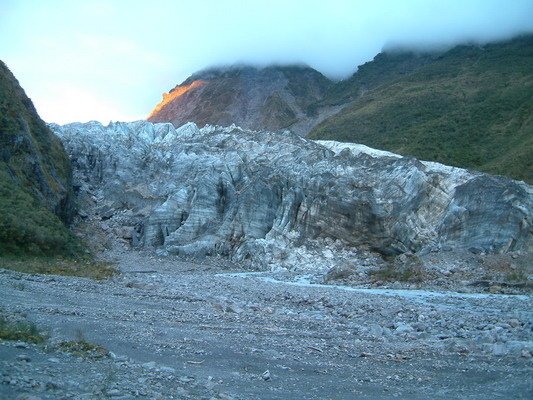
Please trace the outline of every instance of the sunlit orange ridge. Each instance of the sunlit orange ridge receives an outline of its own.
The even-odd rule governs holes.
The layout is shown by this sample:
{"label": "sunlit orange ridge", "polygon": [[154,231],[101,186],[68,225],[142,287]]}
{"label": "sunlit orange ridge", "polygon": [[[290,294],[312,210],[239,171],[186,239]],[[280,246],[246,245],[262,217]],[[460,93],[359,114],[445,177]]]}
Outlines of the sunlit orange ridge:
{"label": "sunlit orange ridge", "polygon": [[166,105],[170,103],[175,99],[194,89],[205,85],[208,81],[200,80],[196,80],[188,85],[182,85],[178,86],[173,89],[168,93],[164,93],[162,101],[156,106],[150,114],[148,118],[152,118],[154,116],[163,109]]}

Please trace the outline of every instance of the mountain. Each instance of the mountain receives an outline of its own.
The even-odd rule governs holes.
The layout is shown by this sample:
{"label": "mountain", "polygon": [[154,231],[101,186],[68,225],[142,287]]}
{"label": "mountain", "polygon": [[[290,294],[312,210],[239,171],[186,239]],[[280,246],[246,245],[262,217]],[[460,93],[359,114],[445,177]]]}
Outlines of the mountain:
{"label": "mountain", "polygon": [[73,239],[65,224],[69,222],[73,212],[71,170],[70,162],[61,142],[39,117],[32,103],[6,65],[0,61],[0,254],[61,254],[69,251],[73,244]]}
{"label": "mountain", "polygon": [[[369,248],[390,255],[411,252],[466,249],[481,252],[503,252],[530,249],[532,245],[533,189],[525,183],[400,156],[359,145],[307,140],[294,134],[207,126],[201,129],[191,122],[176,129],[170,124],[154,124],[144,121],[131,123],[115,123],[105,126],[95,122],[86,124],[52,125],[73,160],[74,172],[81,182],[78,194],[88,220],[134,245],[187,256],[222,255],[255,262],[263,268],[268,265],[295,265],[302,262],[298,254],[317,250],[310,262],[342,263],[347,251]],[[323,251],[328,248],[337,249],[325,258]]]}
{"label": "mountain", "polygon": [[410,156],[493,173],[533,182],[533,34],[504,42],[485,45],[461,45],[443,53],[421,54],[406,52],[387,52],[379,54],[374,60],[360,67],[351,78],[333,86],[316,106],[345,105],[340,112],[324,120],[310,132],[309,137],[360,143]]}
{"label": "mountain", "polygon": [[226,126],[233,124],[246,128],[258,130],[264,129],[275,130],[290,129],[298,133],[306,133],[310,128],[310,124],[315,124],[326,116],[337,110],[335,107],[326,107],[320,115],[310,113],[308,109],[310,105],[322,98],[332,82],[317,71],[309,67],[297,66],[273,66],[262,68],[247,66],[239,66],[209,69],[195,74],[163,96],[163,100],[154,109],[147,120],[153,122],[170,122],[177,127],[187,122],[194,122],[200,126],[208,124]]}
{"label": "mountain", "polygon": [[533,34],[507,41],[483,45],[461,45],[446,51],[421,52],[393,49],[378,54],[372,61],[360,66],[350,78],[339,82],[332,82],[315,70],[304,66],[256,68],[246,66],[208,70],[195,74],[169,92],[148,118],[151,122],[171,122],[177,127],[191,120],[199,125],[212,124],[227,126],[233,124],[252,129],[277,130],[289,129],[295,133],[317,139],[327,139],[359,143],[404,155],[507,176],[533,184]]}

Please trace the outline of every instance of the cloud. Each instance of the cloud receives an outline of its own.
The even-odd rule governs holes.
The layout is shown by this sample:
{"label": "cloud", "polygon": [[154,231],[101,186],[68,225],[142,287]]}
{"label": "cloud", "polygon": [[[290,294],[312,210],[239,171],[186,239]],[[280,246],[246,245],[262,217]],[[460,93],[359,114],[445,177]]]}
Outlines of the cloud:
{"label": "cloud", "polygon": [[[259,65],[304,62],[333,78],[341,79],[353,73],[358,65],[370,60],[385,46],[420,48],[449,46],[464,41],[483,42],[507,38],[519,33],[533,32],[533,0],[390,0],[328,0],[287,1],[283,0],[180,0],[157,0],[141,2],[127,0],[79,2],[62,0],[41,0],[39,8],[31,1],[4,0],[0,12],[0,38],[0,53],[37,105],[45,119],[52,120],[62,113],[64,120],[79,118],[81,114],[62,102],[78,96],[65,96],[66,87],[74,87],[80,97],[88,99],[83,105],[94,110],[93,119],[109,119],[109,110],[115,110],[118,116],[146,116],[161,97],[161,93],[170,89],[198,70],[214,65],[241,63],[251,63]],[[44,87],[62,87],[61,91],[45,91]]]}

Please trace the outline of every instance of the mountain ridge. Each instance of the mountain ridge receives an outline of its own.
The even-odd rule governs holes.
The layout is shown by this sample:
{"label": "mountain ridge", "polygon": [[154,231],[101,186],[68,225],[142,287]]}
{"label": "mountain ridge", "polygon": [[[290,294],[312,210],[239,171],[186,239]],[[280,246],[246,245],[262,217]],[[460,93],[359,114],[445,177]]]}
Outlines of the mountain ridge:
{"label": "mountain ridge", "polygon": [[[293,93],[301,89],[296,103],[293,95],[292,103],[277,90],[272,90],[251,108],[245,100],[247,96],[232,89],[231,85],[215,83],[218,78],[226,79],[244,70],[243,79],[247,77],[246,72],[260,69],[247,66],[225,69],[210,68],[194,74],[173,90],[203,77],[210,78],[211,90],[204,90],[205,85],[193,94],[183,96],[178,107],[148,120],[156,122],[171,122],[176,126],[191,120],[199,124],[228,125],[232,123],[251,129],[280,130],[288,129],[298,134],[316,139],[355,142],[409,156],[511,177],[533,183],[533,122],[531,117],[533,106],[533,35],[523,35],[510,40],[482,45],[474,44],[459,45],[447,50],[432,51],[386,50],[375,56],[373,60],[361,65],[350,78],[336,82],[325,77],[320,91],[309,97],[306,90],[318,85],[309,83],[319,75],[313,75],[308,67],[304,67],[308,73],[306,83],[292,76],[290,80],[294,85],[285,93]],[[257,80],[252,89],[267,91]],[[262,69],[283,70],[283,65]],[[301,70],[292,69],[293,75]]]}
{"label": "mountain ridge", "polygon": [[[364,143],[370,146],[420,158],[433,160],[452,165],[481,170],[489,173],[506,175],[529,182],[533,182],[533,120],[531,116],[533,108],[533,35],[528,35],[510,41],[482,46],[457,46],[438,56],[422,56],[427,62],[403,76],[376,87],[353,100],[340,112],[316,126],[310,134],[312,138]],[[352,81],[360,85],[360,75],[354,74]],[[358,85],[347,85],[351,90]],[[347,96],[350,90],[341,94]]]}
{"label": "mountain ridge", "polygon": [[201,126],[208,124],[227,125],[235,124],[245,128],[258,130],[268,128],[272,130],[282,130],[292,128],[300,133],[305,131],[296,125],[301,121],[309,119],[308,108],[311,104],[321,98],[328,87],[332,85],[332,81],[310,67],[302,65],[256,67],[243,65],[211,68],[195,73],[164,95],[162,101],[154,109],[147,119],[151,122],[170,122],[177,126],[187,122],[194,122]]}

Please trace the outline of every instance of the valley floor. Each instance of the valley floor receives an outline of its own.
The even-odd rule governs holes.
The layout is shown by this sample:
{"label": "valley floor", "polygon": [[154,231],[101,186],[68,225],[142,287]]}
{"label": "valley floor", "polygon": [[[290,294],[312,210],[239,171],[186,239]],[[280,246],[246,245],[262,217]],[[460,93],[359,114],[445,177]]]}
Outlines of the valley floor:
{"label": "valley floor", "polygon": [[[0,398],[51,399],[145,398],[156,399],[341,399],[367,398],[446,399],[533,398],[533,298],[529,295],[484,294],[479,296],[454,293],[355,291],[321,285],[285,284],[261,275],[232,275],[238,268],[214,261],[198,264],[168,257],[161,259],[147,253],[116,251],[107,255],[117,261],[121,274],[109,280],[99,282],[81,278],[32,275],[0,270],[0,300],[3,314],[25,318],[48,330],[51,335],[46,346],[0,341]],[[58,351],[56,344],[63,340],[82,340],[104,346],[112,353],[110,357],[95,359]]]}

